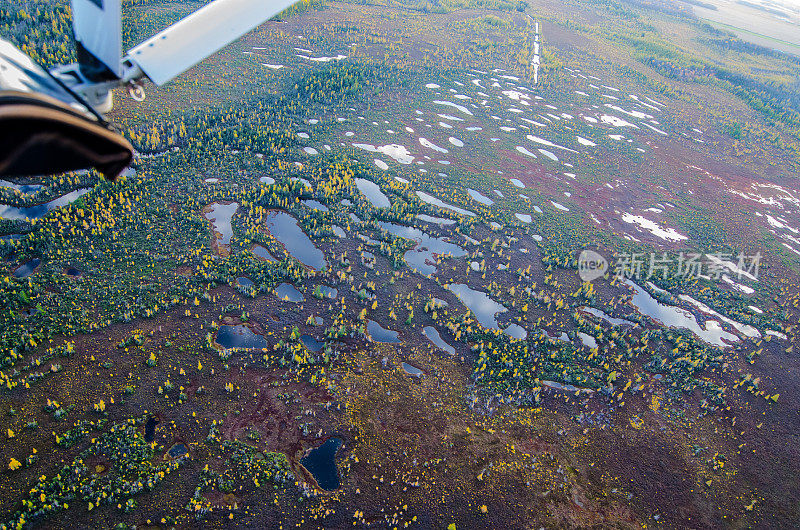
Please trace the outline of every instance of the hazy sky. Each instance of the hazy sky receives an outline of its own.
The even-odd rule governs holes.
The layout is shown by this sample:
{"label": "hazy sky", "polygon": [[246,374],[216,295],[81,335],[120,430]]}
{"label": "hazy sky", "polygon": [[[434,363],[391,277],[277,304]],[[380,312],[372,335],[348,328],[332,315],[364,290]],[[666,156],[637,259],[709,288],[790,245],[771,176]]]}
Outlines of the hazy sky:
{"label": "hazy sky", "polygon": [[[783,6],[791,8],[794,10],[800,9],[800,0],[745,0],[745,1],[756,4],[760,4],[778,6]],[[737,0],[727,0],[733,3],[737,3]]]}
{"label": "hazy sky", "polygon": [[800,0],[771,0],[776,4],[790,6],[800,8]]}
{"label": "hazy sky", "polygon": [[[746,0],[746,1],[757,4],[769,4],[776,5],[791,6],[796,8],[800,8],[800,0]],[[737,0],[729,0],[735,3]]]}

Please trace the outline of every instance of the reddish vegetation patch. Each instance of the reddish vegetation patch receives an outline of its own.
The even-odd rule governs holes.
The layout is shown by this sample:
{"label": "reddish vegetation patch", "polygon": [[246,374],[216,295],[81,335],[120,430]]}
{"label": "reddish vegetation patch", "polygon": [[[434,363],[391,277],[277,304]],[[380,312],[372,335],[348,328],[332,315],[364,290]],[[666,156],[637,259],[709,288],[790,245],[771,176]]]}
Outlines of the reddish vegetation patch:
{"label": "reddish vegetation patch", "polygon": [[556,449],[552,444],[545,442],[540,438],[534,438],[532,437],[527,439],[523,439],[516,444],[519,450],[530,455],[538,455],[546,453],[554,453]]}
{"label": "reddish vegetation patch", "polygon": [[509,178],[518,178],[528,187],[539,190],[542,185],[548,184],[554,178],[547,170],[547,168],[530,157],[511,150],[503,150],[502,152],[507,159],[507,168]]}
{"label": "reddish vegetation patch", "polygon": [[214,489],[204,492],[203,497],[211,503],[213,507],[235,509],[241,500],[232,493],[225,494]]}
{"label": "reddish vegetation patch", "polygon": [[[550,24],[545,22],[542,26],[543,41],[548,45],[563,48],[573,49],[578,48],[587,48],[591,41],[585,36],[580,34],[573,30],[554,23]],[[596,23],[603,19],[599,16],[589,16],[587,11],[587,18],[593,19],[591,23]],[[570,14],[570,18],[574,20],[574,14]]]}
{"label": "reddish vegetation patch", "polygon": [[309,414],[305,420],[300,413],[304,408],[310,410],[312,405],[333,400],[325,392],[306,383],[288,383],[275,386],[274,383],[280,381],[278,372],[265,375],[246,371],[244,380],[235,377],[232,382],[241,386],[242,395],[249,394],[240,414],[228,419],[224,424],[222,431],[224,438],[230,440],[248,440],[248,433],[256,431],[258,436],[257,444],[272,451],[282,452],[291,458],[295,454],[317,438],[317,432],[311,432],[305,437],[298,426],[315,418]]}

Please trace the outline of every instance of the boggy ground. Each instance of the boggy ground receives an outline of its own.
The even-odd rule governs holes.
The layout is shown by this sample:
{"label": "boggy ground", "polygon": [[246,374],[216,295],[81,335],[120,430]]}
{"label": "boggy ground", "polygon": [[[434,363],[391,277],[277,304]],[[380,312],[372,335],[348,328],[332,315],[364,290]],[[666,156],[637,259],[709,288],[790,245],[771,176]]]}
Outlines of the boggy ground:
{"label": "boggy ground", "polygon": [[[648,392],[626,398],[627,403],[610,405],[603,400],[547,389],[541,406],[534,408],[491,407],[495,412],[467,407],[471,353],[459,346],[456,358],[434,349],[418,331],[432,319],[423,316],[412,328],[374,315],[383,326],[401,331],[402,345],[347,339],[339,345],[342,355],[329,368],[327,389],[298,380],[283,368],[264,366],[259,352],[235,352],[226,363],[196,342],[222,306],[234,302],[236,308],[226,323],[237,323],[242,310],[250,316],[246,324],[270,338],[269,327],[282,328],[281,319],[270,318],[294,306],[299,323],[328,301],[308,297],[303,306],[279,301],[272,295],[246,299],[227,286],[214,290],[215,304],[203,302],[186,316],[182,309],[170,311],[156,319],[115,326],[103,337],[77,336],[74,357],[62,361],[63,370],[26,392],[12,392],[4,399],[20,414],[38,419],[40,428],[24,434],[27,447],[36,447],[42,459],[36,468],[3,477],[8,492],[41,474],[51,475],[85,445],[86,439],[67,451],[54,446],[51,431],[74,419],[72,412],[58,422],[40,410],[48,398],[71,403],[75,410],[88,410],[101,397],[107,404],[104,415],[111,421],[151,415],[156,418],[154,459],[160,460],[174,443],[184,443],[189,451],[180,468],[151,492],[137,496],[138,510],[128,514],[106,505],[90,513],[78,503],[44,522],[46,527],[95,522],[98,516],[143,526],[148,518],[154,525],[184,527],[229,525],[231,516],[241,526],[343,527],[356,522],[379,525],[412,522],[427,527],[488,525],[515,528],[608,526],[629,527],[661,523],[671,526],[723,526],[750,513],[742,508],[757,499],[758,513],[771,512],[775,524],[787,524],[793,507],[766,492],[775,487],[791,492],[790,470],[794,452],[789,429],[782,435],[769,426],[789,425],[794,415],[787,405],[766,406],[762,400],[733,399],[734,415],[695,417],[689,404],[684,411],[657,406]],[[204,465],[221,472],[227,466],[206,436],[216,421],[221,440],[242,440],[260,451],[285,453],[296,479],[274,490],[240,479],[230,494],[211,489],[203,495],[216,508],[198,523],[185,508]],[[345,440],[337,458],[343,488],[336,492],[319,492],[306,499],[302,491],[314,491],[314,481],[298,464],[304,450],[317,446],[332,435]],[[785,403],[793,403],[792,375],[798,369],[791,357],[774,351],[785,360],[778,371],[787,375],[776,383],[786,394]],[[145,337],[143,345],[120,349],[116,344],[136,331]],[[425,371],[421,379],[406,374],[399,365],[406,360]],[[709,462],[717,452],[728,456],[722,469],[713,470]],[[398,281],[381,296],[406,289]],[[151,352],[159,352],[155,366],[145,364]],[[388,275],[385,262],[379,257],[377,271]],[[456,308],[457,300],[445,290],[443,296]],[[175,390],[159,394],[168,379]],[[5,496],[8,511],[18,501]],[[90,465],[108,465],[107,460],[92,460]],[[642,427],[633,417],[645,419]]]}
{"label": "boggy ground", "polygon": [[[465,9],[444,13],[336,4],[266,25],[166,89],[154,89],[142,108],[123,102],[116,116],[135,126],[149,114],[212,105],[224,90],[229,104],[257,86],[267,91],[290,90],[296,79],[318,66],[298,59],[295,47],[311,46],[317,54],[402,61],[402,67],[432,66],[412,79],[421,86],[442,69],[441,96],[408,84],[366,100],[355,98],[346,109],[309,107],[293,119],[295,129],[312,132],[307,144],[325,154],[324,144],[357,157],[352,141],[404,142],[417,157],[440,157],[403,132],[408,127],[451,149],[449,167],[429,158],[429,174],[394,165],[387,177],[375,177],[385,190],[395,174],[411,180],[404,201],[418,188],[481,214],[468,244],[454,228],[407,220],[433,236],[449,238],[469,251],[468,259],[440,259],[431,278],[392,267],[384,256],[355,236],[377,234],[353,222],[344,241],[316,240],[332,265],[346,253],[349,266],[297,282],[306,299],[300,303],[282,302],[270,291],[252,298],[227,285],[209,287],[207,297],[95,333],[52,338],[52,348],[74,340],[74,354],[31,365],[50,343],[25,348],[15,381],[59,363],[45,378],[0,393],[4,421],[0,506],[4,521],[39,495],[30,493],[44,475],[55,490],[62,467],[82,459],[95,486],[112,477],[138,479],[142,463],[128,457],[132,446],[150,467],[173,461],[178,466],[153,487],[131,496],[137,507],[75,499],[38,523],[43,527],[162,527],[342,528],[351,526],[447,528],[633,527],[791,527],[798,518],[798,362],[790,339],[745,341],[725,351],[722,366],[699,376],[729,389],[722,409],[706,415],[699,390],[685,396],[643,369],[644,355],[630,365],[629,376],[643,374],[641,390],[622,393],[623,377],[609,395],[542,388],[541,402],[518,409],[474,383],[477,353],[441,325],[444,315],[463,314],[465,308],[443,284],[466,283],[497,298],[510,310],[497,317],[502,326],[514,321],[533,332],[577,331],[571,306],[559,311],[524,296],[523,286],[564,298],[581,287],[573,268],[545,267],[542,257],[559,240],[550,234],[541,246],[533,234],[566,218],[603,234],[591,244],[608,251],[626,234],[659,249],[680,250],[717,242],[739,250],[762,248],[784,252],[764,271],[764,285],[752,301],[790,328],[798,319],[787,300],[796,293],[796,264],[782,244],[793,246],[796,205],[775,184],[797,189],[786,154],[757,139],[740,143],[724,132],[730,116],[765,127],[757,114],[723,90],[672,79],[672,95],[662,97],[610,63],[619,62],[657,82],[669,81],[586,29],[543,21],[543,41],[575,74],[557,68],[536,90],[548,99],[536,105],[539,113],[570,111],[575,121],[511,135],[485,130],[471,138],[435,123],[419,125],[415,108],[431,114],[431,99],[468,89],[470,66],[517,69],[515,39],[502,40],[501,51],[480,51],[480,39],[499,35],[489,11]],[[624,92],[648,93],[672,106],[659,119],[669,138],[640,127],[618,151],[608,150],[607,129],[596,133],[605,142],[598,149],[533,160],[515,149],[529,132],[563,143],[594,131],[578,118],[600,104],[574,96],[572,89],[594,84],[583,74],[600,75]],[[329,343],[339,355],[321,371],[299,374],[295,366],[264,359],[296,329],[319,340],[339,311],[357,326],[362,309],[368,318],[400,334],[400,344],[380,344],[356,332]],[[175,269],[175,280],[199,275],[200,261],[235,257],[253,242],[236,241],[224,250],[201,215],[206,203],[187,206],[187,183],[174,178],[160,191],[183,203],[168,210],[177,219],[184,208],[195,212],[204,238]],[[303,175],[298,159],[313,169],[314,163],[298,149],[270,171],[223,171],[223,165],[242,162],[225,154],[219,164],[187,177],[193,197],[213,187],[189,179],[220,176],[218,200],[229,199],[264,175]],[[332,436],[344,440],[336,460],[342,486],[336,492],[322,492],[299,460]],[[205,337],[220,325],[245,325],[268,340],[266,351],[219,352]],[[647,215],[690,236],[688,244],[667,243],[620,220],[620,212],[641,210],[665,202],[675,205]],[[596,304],[618,319],[636,316],[620,286],[601,281]],[[614,17],[585,6],[572,14],[567,6],[538,6],[538,16],[569,17],[582,24],[601,25]],[[123,450],[84,454],[115,426],[133,417],[135,425]],[[433,346],[420,331],[433,324],[457,351],[452,357]],[[488,129],[495,111],[509,124],[509,100],[469,121]],[[745,373],[758,378],[764,393],[781,396],[773,402],[747,392],[740,382]],[[514,213],[534,214],[535,203],[548,208],[548,216],[530,227],[514,220]],[[465,197],[468,184],[496,201],[495,209],[485,209]],[[438,320],[421,308],[433,296],[450,304]],[[519,32],[528,16],[516,11],[503,15],[508,31]],[[318,283],[338,288],[337,300],[312,297]],[[284,480],[258,473],[265,462],[292,475]],[[79,421],[94,422],[72,443],[63,440]],[[361,266],[360,252],[376,253],[374,269]],[[268,72],[259,66],[263,61],[286,62],[286,68]],[[374,298],[362,299],[355,293],[371,281]],[[692,125],[704,129],[703,144],[688,136]],[[707,214],[715,222],[695,227],[696,212]],[[420,368],[424,378],[405,373],[402,361]],[[571,212],[553,211],[550,200],[567,204]],[[463,152],[447,139],[453,134],[465,140]],[[177,443],[186,446],[187,456],[169,455]],[[50,294],[64,293],[71,285],[46,286]],[[485,261],[485,271],[469,271],[472,261]],[[123,274],[135,269],[125,261],[114,269]],[[311,315],[324,318],[322,327],[308,324]],[[599,330],[614,332],[604,321],[592,320]],[[646,319],[635,332],[659,327]],[[166,181],[177,167],[151,177]],[[721,240],[703,230],[720,226]],[[503,229],[489,230],[489,220],[501,221]],[[526,189],[509,185],[510,178],[520,178]],[[523,284],[516,271],[531,267]],[[405,325],[408,303],[416,315]],[[266,47],[253,62],[253,47]],[[11,470],[11,458],[27,464]],[[239,225],[235,240],[248,238]],[[193,500],[212,510],[201,514]],[[283,258],[279,244],[268,249]],[[493,238],[507,246],[491,248]],[[310,117],[324,122],[311,128]]]}

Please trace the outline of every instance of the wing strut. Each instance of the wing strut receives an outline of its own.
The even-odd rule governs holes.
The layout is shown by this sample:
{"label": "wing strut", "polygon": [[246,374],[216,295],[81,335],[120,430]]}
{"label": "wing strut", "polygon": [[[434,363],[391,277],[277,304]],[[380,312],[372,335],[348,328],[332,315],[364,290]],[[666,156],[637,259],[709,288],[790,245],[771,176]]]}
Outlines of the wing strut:
{"label": "wing strut", "polygon": [[111,89],[126,84],[133,98],[139,100],[143,99],[144,93],[139,81],[146,77],[158,85],[164,84],[272,17],[294,4],[298,0],[215,0],[133,48],[123,57],[121,51],[121,0],[71,0],[73,12],[73,27],[78,49],[78,63],[54,67],[50,72],[72,90],[80,95],[99,112],[107,112],[112,108]]}

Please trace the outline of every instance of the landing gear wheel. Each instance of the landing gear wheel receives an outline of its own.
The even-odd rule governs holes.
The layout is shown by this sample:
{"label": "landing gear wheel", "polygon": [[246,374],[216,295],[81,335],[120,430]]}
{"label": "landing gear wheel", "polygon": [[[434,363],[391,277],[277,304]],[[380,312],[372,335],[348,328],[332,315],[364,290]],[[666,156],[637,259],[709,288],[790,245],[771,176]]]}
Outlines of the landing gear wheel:
{"label": "landing gear wheel", "polygon": [[145,99],[146,95],[143,88],[140,84],[136,83],[131,83],[128,87],[128,92],[131,98],[139,103]]}

